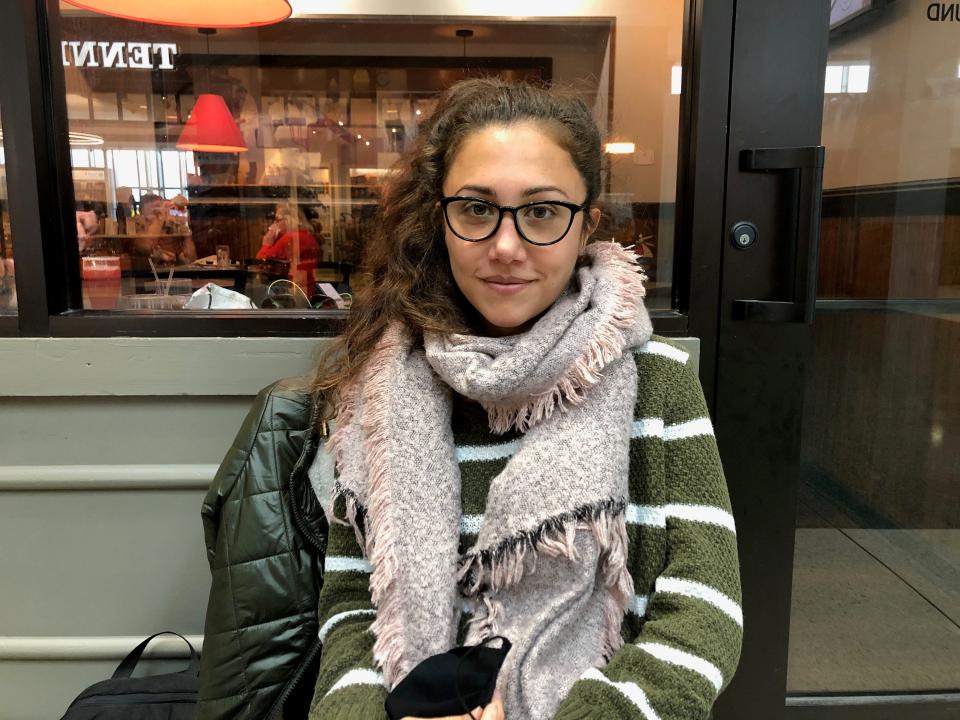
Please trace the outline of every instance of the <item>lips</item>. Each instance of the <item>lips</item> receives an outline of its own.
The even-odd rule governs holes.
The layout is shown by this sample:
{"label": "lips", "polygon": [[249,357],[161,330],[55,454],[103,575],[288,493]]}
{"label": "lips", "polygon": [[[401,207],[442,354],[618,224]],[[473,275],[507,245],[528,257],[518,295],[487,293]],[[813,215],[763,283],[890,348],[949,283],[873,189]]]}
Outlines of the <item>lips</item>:
{"label": "lips", "polygon": [[510,276],[503,276],[496,275],[482,278],[485,282],[503,285],[526,284],[533,281],[531,280],[527,280]]}
{"label": "lips", "polygon": [[492,276],[485,278],[481,278],[487,288],[498,294],[510,296],[522,292],[525,288],[533,283],[533,280],[526,280],[519,278],[507,276]]}

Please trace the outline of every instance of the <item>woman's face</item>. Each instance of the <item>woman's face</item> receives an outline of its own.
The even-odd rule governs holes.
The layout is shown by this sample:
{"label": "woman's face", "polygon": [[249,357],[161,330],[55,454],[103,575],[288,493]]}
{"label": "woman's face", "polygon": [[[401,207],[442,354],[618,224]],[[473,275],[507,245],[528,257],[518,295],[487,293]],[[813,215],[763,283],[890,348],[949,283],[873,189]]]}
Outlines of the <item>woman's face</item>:
{"label": "woman's face", "polygon": [[[594,208],[588,220],[583,212],[577,213],[569,230],[562,240],[552,245],[536,246],[519,237],[513,214],[505,214],[497,231],[492,237],[478,242],[470,242],[457,237],[445,222],[445,239],[454,278],[462,293],[481,316],[485,331],[492,336],[510,335],[525,331],[551,306],[569,282],[578,256],[589,234],[599,221],[600,211]],[[585,200],[586,187],[568,152],[555,142],[549,132],[531,121],[507,125],[488,126],[467,136],[453,159],[443,183],[443,196],[471,196],[491,201],[499,205],[516,206],[539,200],[558,200],[580,204]]]}
{"label": "woman's face", "polygon": [[278,227],[282,232],[285,232],[287,228],[287,209],[282,206],[278,206],[275,211],[274,217],[274,221]]}

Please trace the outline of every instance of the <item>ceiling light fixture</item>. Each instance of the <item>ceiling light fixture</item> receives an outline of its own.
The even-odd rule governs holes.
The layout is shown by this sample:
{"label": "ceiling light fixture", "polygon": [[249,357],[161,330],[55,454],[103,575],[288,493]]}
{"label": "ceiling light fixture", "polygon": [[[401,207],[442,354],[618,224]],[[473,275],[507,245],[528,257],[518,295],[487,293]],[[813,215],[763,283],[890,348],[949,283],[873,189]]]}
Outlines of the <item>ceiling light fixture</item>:
{"label": "ceiling light fixture", "polygon": [[175,146],[180,150],[208,152],[236,153],[248,150],[237,125],[222,96],[216,94],[204,93],[199,96]]}
{"label": "ceiling light fixture", "polygon": [[635,152],[635,144],[631,142],[611,142],[605,144],[605,152],[608,154],[631,154]]}
{"label": "ceiling light fixture", "polygon": [[69,4],[78,8],[124,19],[157,24],[187,27],[198,27],[238,28],[263,26],[280,22],[291,16],[292,8],[287,0],[204,0],[200,2],[193,0],[162,0],[156,3],[125,0],[64,0]]}
{"label": "ceiling light fixture", "polygon": [[[248,149],[241,133],[223,97],[219,94],[203,93],[198,96],[176,145],[177,149],[191,151],[229,153],[238,153]],[[207,37],[207,55],[209,59],[209,37],[217,31],[212,28],[202,28],[198,31]]]}
{"label": "ceiling light fixture", "polygon": [[474,37],[474,31],[466,28],[456,29],[455,35],[463,40],[463,57],[467,57],[467,39]]}
{"label": "ceiling light fixture", "polygon": [[69,144],[73,146],[96,146],[104,144],[104,140],[101,136],[89,133],[74,131],[68,131]]}

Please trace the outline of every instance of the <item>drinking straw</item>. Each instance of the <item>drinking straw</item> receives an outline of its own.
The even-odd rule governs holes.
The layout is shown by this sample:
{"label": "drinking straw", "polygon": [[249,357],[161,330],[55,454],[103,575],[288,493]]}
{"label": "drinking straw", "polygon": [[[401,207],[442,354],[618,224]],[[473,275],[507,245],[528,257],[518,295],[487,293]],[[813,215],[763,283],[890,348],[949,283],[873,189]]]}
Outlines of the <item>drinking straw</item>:
{"label": "drinking straw", "polygon": [[167,278],[166,285],[163,295],[169,295],[172,279],[174,272],[174,267],[176,266],[171,265]]}
{"label": "drinking straw", "polygon": [[148,257],[148,262],[150,266],[152,272],[155,278],[156,286],[156,292],[159,293],[160,287],[160,282],[159,277],[152,259]]}

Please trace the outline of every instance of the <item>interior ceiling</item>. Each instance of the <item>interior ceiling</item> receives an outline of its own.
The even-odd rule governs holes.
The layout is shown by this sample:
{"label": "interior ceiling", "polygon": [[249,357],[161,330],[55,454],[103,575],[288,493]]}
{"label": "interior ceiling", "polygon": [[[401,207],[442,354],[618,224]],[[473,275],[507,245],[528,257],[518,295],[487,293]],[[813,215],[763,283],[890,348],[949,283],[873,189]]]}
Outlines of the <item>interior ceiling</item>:
{"label": "interior ceiling", "polygon": [[[467,50],[490,44],[575,44],[595,47],[606,40],[612,28],[612,20],[587,18],[567,20],[536,21],[486,20],[479,22],[440,22],[435,19],[407,19],[366,17],[358,19],[295,19],[269,26],[251,29],[221,29],[211,40],[212,50],[218,42],[254,40],[272,44],[310,44],[322,49],[323,44],[375,44],[379,42],[395,43],[401,37],[404,44],[433,45],[446,42],[462,47],[463,40],[455,35],[457,29],[471,29],[475,35],[467,39]],[[206,42],[195,29],[166,26],[152,26],[103,16],[62,5],[61,11],[66,39],[82,39],[71,35],[71,28],[83,27],[85,34],[94,28],[103,30],[103,37],[88,39],[133,40],[161,37],[163,41],[175,41],[185,46],[205,47]]]}

